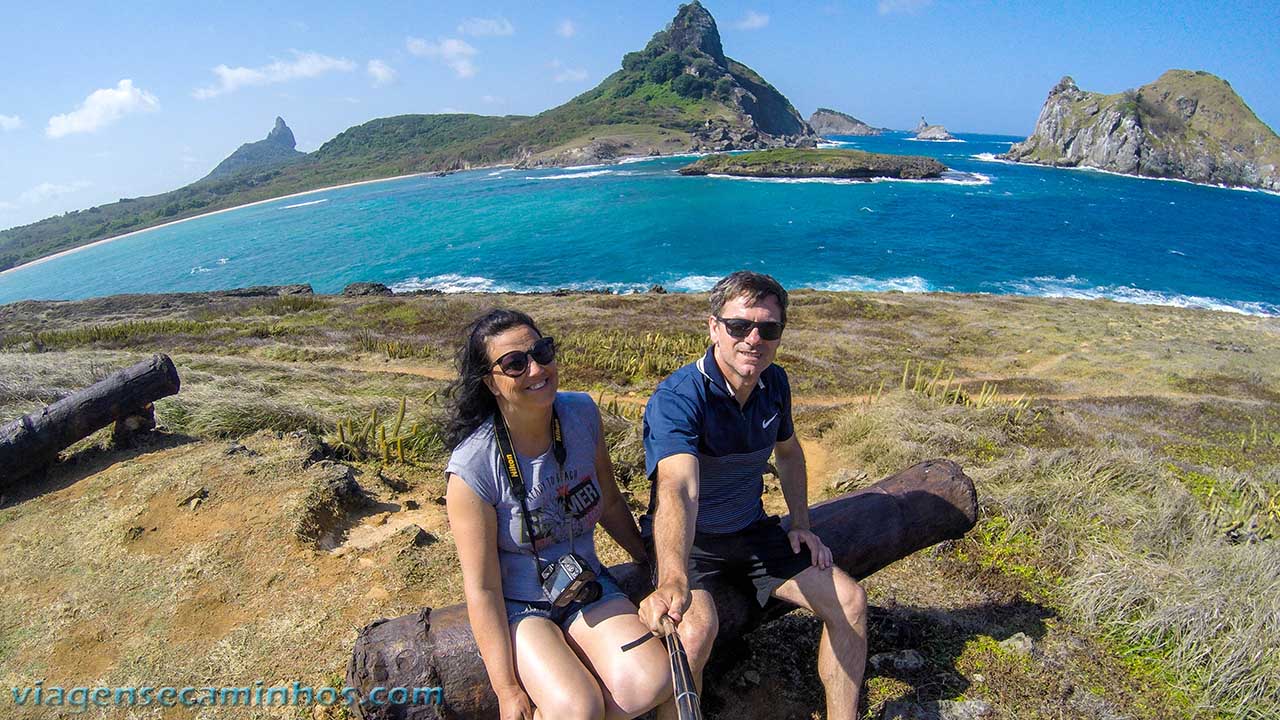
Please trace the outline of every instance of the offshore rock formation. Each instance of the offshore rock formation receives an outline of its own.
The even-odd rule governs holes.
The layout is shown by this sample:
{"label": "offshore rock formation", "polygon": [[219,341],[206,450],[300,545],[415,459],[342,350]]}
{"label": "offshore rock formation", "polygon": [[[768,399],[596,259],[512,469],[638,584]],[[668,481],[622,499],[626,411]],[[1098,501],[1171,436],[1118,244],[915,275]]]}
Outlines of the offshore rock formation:
{"label": "offshore rock formation", "polygon": [[1082,91],[1068,75],[1053,87],[1040,113],[1033,134],[1024,141],[1013,145],[1003,157],[1010,160],[1056,166],[1086,167],[1139,176],[1186,179],[1194,182],[1250,187],[1280,191],[1280,137],[1259,119],[1225,80],[1203,71],[1169,70],[1153,83],[1112,95]]}
{"label": "offshore rock formation", "polygon": [[243,144],[234,152],[215,167],[203,180],[214,180],[239,174],[247,171],[273,168],[289,164],[307,155],[296,150],[296,141],[292,132],[281,117],[277,117],[274,126],[265,139],[255,142]]}
{"label": "offshore rock formation", "polygon": [[829,178],[863,180],[878,178],[913,179],[937,179],[948,169],[941,162],[929,157],[874,153],[842,149],[802,149],[778,148],[732,155],[720,154],[707,156],[679,170],[679,174],[698,176],[710,174],[765,178]]}
{"label": "offshore rock formation", "polygon": [[821,135],[866,136],[882,135],[885,129],[873,127],[862,121],[850,115],[828,108],[818,108],[810,117],[808,122],[814,132]]}
{"label": "offshore rock formation", "polygon": [[915,135],[917,140],[944,141],[949,141],[955,139],[946,129],[943,125],[932,125],[928,124],[922,115],[920,122],[914,130]]}

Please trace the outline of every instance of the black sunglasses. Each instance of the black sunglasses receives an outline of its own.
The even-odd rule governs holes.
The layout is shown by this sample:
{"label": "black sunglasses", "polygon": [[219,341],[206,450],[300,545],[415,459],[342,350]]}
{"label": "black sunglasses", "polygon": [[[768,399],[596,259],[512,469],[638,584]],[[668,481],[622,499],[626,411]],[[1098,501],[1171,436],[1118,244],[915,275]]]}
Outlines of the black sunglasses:
{"label": "black sunglasses", "polygon": [[783,323],[775,321],[767,321],[759,322],[738,318],[723,318],[716,315],[716,320],[724,326],[730,336],[736,339],[743,339],[747,337],[753,328],[758,329],[761,339],[768,341],[778,340],[781,336],[784,328]]}
{"label": "black sunglasses", "polygon": [[547,365],[554,362],[556,353],[554,339],[548,336],[539,339],[527,350],[515,350],[504,354],[492,363],[491,367],[496,366],[506,375],[510,377],[519,377],[527,372],[530,358],[542,365]]}

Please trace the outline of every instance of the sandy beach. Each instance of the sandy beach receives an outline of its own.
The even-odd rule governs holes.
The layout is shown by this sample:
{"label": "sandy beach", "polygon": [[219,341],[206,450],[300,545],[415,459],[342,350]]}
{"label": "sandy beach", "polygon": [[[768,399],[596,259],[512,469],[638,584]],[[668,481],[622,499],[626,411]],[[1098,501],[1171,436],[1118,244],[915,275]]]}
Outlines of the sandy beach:
{"label": "sandy beach", "polygon": [[317,193],[345,188],[433,174],[424,172],[347,183],[304,191],[230,207],[196,215],[106,238],[65,250],[1,271],[0,276],[2,276],[90,248],[102,245],[150,231],[244,208]]}

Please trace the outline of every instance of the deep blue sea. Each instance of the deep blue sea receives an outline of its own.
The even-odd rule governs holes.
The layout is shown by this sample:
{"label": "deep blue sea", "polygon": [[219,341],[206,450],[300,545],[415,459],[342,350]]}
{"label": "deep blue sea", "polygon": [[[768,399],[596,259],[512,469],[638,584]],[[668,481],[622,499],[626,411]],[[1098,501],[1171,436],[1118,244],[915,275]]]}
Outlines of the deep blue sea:
{"label": "deep blue sea", "polygon": [[959,134],[963,142],[922,142],[897,133],[873,138],[835,138],[837,145],[872,151],[935,156],[955,171],[941,181],[797,181],[678,176],[675,171],[691,158],[664,158],[604,166],[548,170],[475,170],[442,177],[415,177],[310,193],[158,228],[0,276],[0,303],[32,298],[69,299],[129,292],[197,291],[266,284],[309,283],[319,292],[336,292],[352,281],[379,281],[399,290],[487,291],[609,287],[617,291],[641,291],[656,283],[674,291],[704,291],[718,276],[743,267],[771,273],[789,287],[854,290],[948,291],[1084,297],[1280,316],[1280,198],[1272,194],[1112,175],[1100,172],[1016,165],[993,160],[1017,137]]}

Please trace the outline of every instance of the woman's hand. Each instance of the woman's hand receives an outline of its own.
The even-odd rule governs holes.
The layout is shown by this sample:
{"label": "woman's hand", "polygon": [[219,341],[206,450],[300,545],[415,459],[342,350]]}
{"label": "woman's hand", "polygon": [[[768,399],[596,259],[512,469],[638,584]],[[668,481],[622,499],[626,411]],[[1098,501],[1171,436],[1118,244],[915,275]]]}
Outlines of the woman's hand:
{"label": "woman's hand", "polygon": [[495,690],[499,701],[500,720],[533,720],[534,715],[530,698],[519,685]]}

